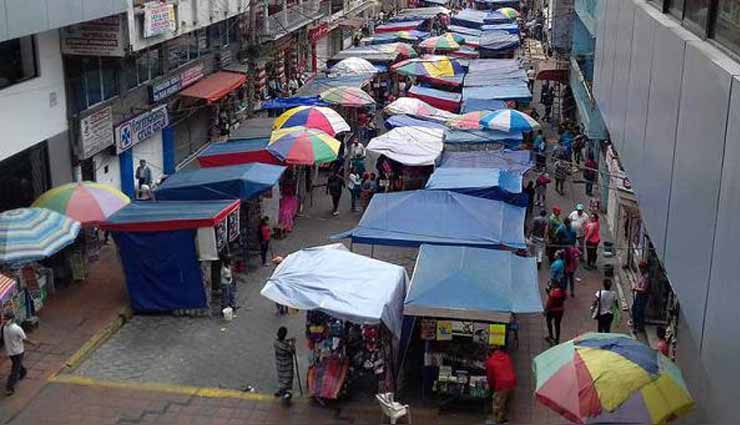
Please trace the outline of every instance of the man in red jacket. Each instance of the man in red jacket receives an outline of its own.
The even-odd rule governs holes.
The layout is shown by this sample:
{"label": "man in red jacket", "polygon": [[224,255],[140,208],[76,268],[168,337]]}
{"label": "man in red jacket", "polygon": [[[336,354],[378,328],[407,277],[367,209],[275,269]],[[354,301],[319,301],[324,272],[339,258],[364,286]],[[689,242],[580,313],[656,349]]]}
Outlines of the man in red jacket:
{"label": "man in red jacket", "polygon": [[489,387],[494,391],[492,405],[493,423],[499,424],[506,423],[507,405],[512,392],[516,386],[516,375],[511,357],[500,347],[496,347],[486,361],[486,371]]}

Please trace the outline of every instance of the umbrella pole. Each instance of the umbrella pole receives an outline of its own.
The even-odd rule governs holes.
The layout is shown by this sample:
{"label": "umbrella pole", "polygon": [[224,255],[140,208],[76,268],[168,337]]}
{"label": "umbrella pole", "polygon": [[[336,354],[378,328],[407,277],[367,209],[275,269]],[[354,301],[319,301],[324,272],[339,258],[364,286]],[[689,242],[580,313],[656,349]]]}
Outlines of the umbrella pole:
{"label": "umbrella pole", "polygon": [[304,395],[301,382],[299,364],[297,359],[297,355],[294,351],[293,356],[293,357],[295,365],[297,382],[298,382],[299,390],[302,397]]}

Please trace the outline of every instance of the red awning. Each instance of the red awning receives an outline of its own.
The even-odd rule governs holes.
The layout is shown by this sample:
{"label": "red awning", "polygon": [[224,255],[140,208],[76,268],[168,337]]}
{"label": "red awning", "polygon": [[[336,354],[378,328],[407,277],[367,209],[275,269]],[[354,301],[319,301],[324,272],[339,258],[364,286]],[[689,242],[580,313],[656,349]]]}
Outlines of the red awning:
{"label": "red awning", "polygon": [[182,91],[181,96],[204,99],[209,103],[212,103],[219,100],[241,86],[246,82],[246,76],[242,74],[221,71],[210,75]]}
{"label": "red awning", "polygon": [[553,81],[564,83],[567,83],[569,78],[569,69],[543,69],[538,72],[536,76],[536,80]]}

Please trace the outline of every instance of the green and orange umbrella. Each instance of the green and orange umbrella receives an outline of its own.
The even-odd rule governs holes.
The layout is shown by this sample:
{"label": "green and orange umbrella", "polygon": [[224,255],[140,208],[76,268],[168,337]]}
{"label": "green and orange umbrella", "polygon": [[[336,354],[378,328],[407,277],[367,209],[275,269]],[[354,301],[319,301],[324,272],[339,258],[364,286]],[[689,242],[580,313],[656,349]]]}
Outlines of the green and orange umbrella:
{"label": "green and orange umbrella", "polygon": [[348,107],[365,107],[375,105],[375,100],[366,92],[359,88],[346,86],[341,86],[328,89],[320,94],[321,99],[328,103]]}
{"label": "green and orange umbrella", "polygon": [[298,126],[294,127],[285,128],[273,131],[268,145],[267,150],[281,161],[287,164],[302,165],[309,165],[326,163],[336,160],[340,146],[340,142],[327,134],[321,131]]}
{"label": "green and orange umbrella", "polygon": [[33,203],[32,207],[46,208],[67,216],[79,222],[84,226],[94,226],[106,221],[108,217],[131,202],[126,195],[109,185],[92,182],[81,182],[65,184],[51,189],[43,194]]}
{"label": "green and orange umbrella", "polygon": [[397,42],[392,43],[382,44],[376,46],[378,50],[388,52],[393,52],[398,53],[401,58],[414,58],[419,57],[417,53],[411,45],[407,43]]}
{"label": "green and orange umbrella", "polygon": [[690,411],[694,403],[678,367],[669,359],[655,350],[625,334],[607,333],[588,333],[556,346],[535,357],[533,362],[536,379],[535,395],[537,400],[572,422],[579,424],[663,424]]}
{"label": "green and orange umbrella", "polygon": [[452,33],[446,33],[439,36],[431,37],[421,42],[419,46],[424,49],[431,51],[452,51],[460,49],[465,40],[462,36]]}

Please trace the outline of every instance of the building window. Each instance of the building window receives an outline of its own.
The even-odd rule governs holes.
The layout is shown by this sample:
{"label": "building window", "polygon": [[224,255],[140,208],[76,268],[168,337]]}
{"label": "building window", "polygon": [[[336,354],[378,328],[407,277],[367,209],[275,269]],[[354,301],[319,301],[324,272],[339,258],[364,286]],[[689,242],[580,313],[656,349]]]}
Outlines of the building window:
{"label": "building window", "polygon": [[167,46],[168,56],[168,69],[173,70],[203,56],[209,52],[209,47],[208,38],[204,29],[199,31],[188,33],[168,42]]}
{"label": "building window", "polygon": [[683,18],[685,23],[688,23],[687,27],[704,38],[707,34],[707,28],[709,13],[709,4],[710,0],[685,0],[684,16]]}
{"label": "building window", "polygon": [[71,76],[69,81],[74,103],[78,112],[82,111],[104,101],[111,99],[119,94],[119,76],[120,60],[115,58],[87,56],[67,56],[65,61],[67,75]]}
{"label": "building window", "polygon": [[736,0],[718,0],[718,8],[715,17],[715,22],[713,26],[714,36],[717,41],[740,55],[740,1]]}
{"label": "building window", "polygon": [[163,74],[162,53],[162,49],[158,47],[154,48],[149,48],[132,57],[127,61],[126,68],[127,87],[131,89],[148,82],[155,78],[159,77]]}
{"label": "building window", "polygon": [[30,36],[0,42],[0,89],[19,83],[38,76],[36,55],[34,38]]}
{"label": "building window", "polygon": [[664,7],[667,12],[679,19],[683,19],[684,6],[685,0],[665,0],[666,4]]}

